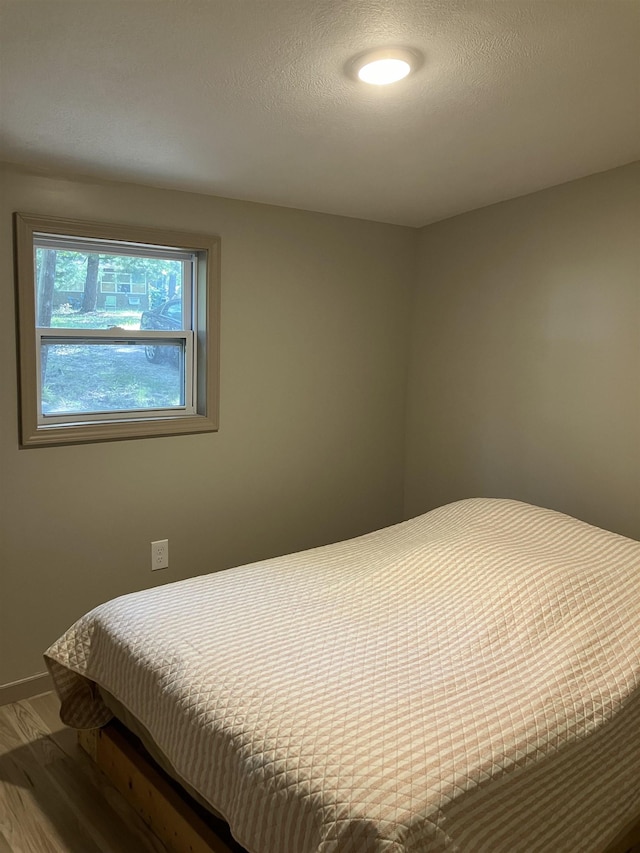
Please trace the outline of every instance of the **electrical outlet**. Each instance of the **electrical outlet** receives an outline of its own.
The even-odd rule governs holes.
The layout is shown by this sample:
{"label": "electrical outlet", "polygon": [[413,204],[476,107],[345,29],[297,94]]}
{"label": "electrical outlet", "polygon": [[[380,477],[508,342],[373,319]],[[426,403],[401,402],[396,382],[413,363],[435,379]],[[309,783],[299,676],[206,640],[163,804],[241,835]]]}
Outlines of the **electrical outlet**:
{"label": "electrical outlet", "polygon": [[168,568],[169,562],[168,539],[151,542],[151,571]]}

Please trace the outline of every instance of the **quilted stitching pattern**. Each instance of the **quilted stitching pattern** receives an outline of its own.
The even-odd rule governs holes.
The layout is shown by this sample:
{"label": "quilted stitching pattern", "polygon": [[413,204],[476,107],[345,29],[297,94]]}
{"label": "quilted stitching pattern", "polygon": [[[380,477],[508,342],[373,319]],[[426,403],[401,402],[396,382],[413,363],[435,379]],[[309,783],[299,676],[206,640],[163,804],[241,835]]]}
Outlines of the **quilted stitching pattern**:
{"label": "quilted stitching pattern", "polygon": [[556,513],[512,501],[476,499],[449,505],[407,522],[350,541],[132,594],[103,605],[80,619],[45,655],[63,702],[63,720],[79,728],[105,724],[110,715],[91,686],[95,681],[117,696],[146,727],[178,771],[227,819],[237,840],[253,853],[430,853],[437,851],[598,851],[640,807],[640,544]]}

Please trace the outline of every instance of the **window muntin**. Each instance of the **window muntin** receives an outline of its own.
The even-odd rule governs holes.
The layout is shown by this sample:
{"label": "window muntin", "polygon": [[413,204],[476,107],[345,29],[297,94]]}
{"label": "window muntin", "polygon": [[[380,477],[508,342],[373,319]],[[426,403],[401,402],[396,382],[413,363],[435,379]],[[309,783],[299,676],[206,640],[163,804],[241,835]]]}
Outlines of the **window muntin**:
{"label": "window muntin", "polygon": [[22,406],[22,443],[28,445],[204,431],[217,428],[218,238],[31,217],[16,214]]}

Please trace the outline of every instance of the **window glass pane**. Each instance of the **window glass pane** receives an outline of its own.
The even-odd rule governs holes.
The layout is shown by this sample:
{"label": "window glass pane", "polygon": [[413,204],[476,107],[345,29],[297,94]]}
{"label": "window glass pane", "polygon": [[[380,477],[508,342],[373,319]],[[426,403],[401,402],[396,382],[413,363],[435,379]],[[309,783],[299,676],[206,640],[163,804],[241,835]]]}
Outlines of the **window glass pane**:
{"label": "window glass pane", "polygon": [[[40,247],[35,246],[36,324],[41,327],[103,329],[115,326],[127,329],[182,329],[182,303],[185,284],[184,271],[190,269],[190,264],[181,260],[100,253]],[[177,313],[180,324],[164,325],[156,317],[168,303],[178,306]],[[129,298],[132,293],[140,298],[133,301]],[[150,317],[143,321],[143,315],[148,312]]]}
{"label": "window glass pane", "polygon": [[42,383],[41,402],[43,415],[74,414],[180,407],[184,405],[184,379],[183,358],[184,342],[168,343],[162,342],[149,347],[141,343],[130,344],[121,342],[95,343],[42,341],[41,365]]}

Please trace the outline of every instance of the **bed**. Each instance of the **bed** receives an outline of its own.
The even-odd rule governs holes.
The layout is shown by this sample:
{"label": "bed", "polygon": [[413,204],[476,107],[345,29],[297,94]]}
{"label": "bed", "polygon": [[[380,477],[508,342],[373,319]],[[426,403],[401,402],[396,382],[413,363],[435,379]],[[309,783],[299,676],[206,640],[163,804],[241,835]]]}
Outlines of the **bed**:
{"label": "bed", "polygon": [[101,605],[79,620],[44,655],[61,700],[63,722],[82,730],[105,726],[118,711],[144,732],[173,776],[228,822],[232,835],[250,853],[436,853],[440,851],[508,853],[601,853],[640,816],[640,544],[556,512],[509,500],[471,498],[355,539],[131,594]]}

